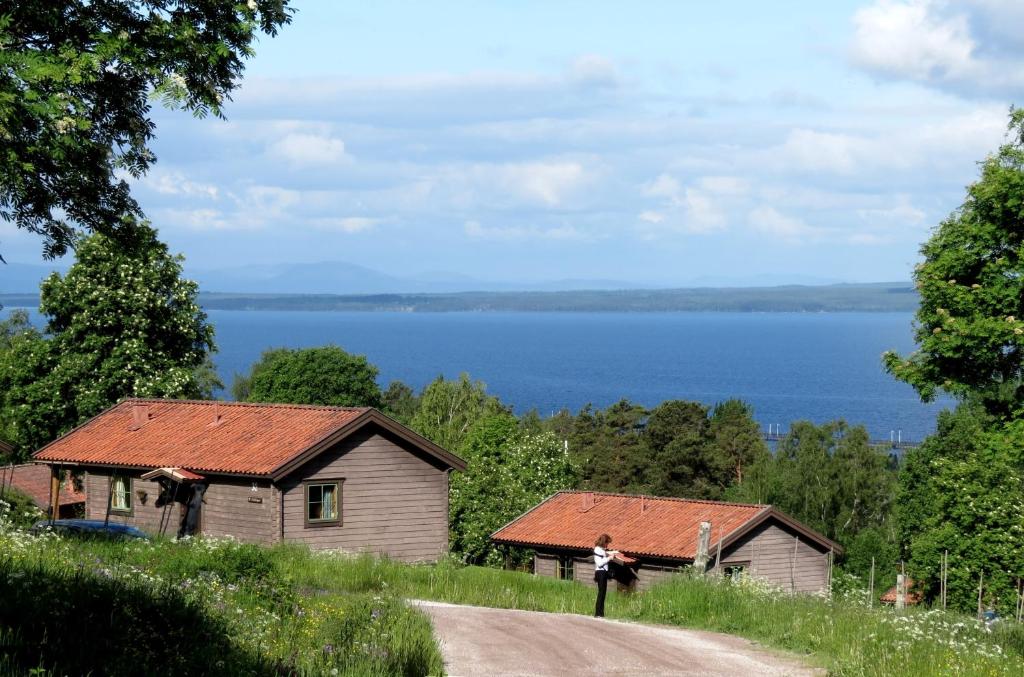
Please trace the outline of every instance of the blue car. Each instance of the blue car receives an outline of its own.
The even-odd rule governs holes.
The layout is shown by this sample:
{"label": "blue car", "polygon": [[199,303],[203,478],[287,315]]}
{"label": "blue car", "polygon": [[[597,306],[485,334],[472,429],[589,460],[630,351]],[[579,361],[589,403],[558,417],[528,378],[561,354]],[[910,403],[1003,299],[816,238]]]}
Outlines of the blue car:
{"label": "blue car", "polygon": [[102,520],[76,519],[59,519],[54,521],[44,520],[36,522],[31,529],[31,533],[41,533],[48,530],[63,536],[74,536],[99,537],[117,539],[150,539],[146,533],[135,527],[119,523],[111,522],[106,523]]}

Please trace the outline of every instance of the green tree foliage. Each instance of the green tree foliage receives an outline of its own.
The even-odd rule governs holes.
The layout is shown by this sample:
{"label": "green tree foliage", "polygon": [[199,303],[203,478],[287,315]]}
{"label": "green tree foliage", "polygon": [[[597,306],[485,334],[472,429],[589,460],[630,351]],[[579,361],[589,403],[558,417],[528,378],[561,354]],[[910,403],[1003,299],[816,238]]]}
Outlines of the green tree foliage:
{"label": "green tree foliage", "polygon": [[55,272],[42,283],[40,312],[48,318],[44,336],[29,330],[19,332],[9,349],[0,353],[0,395],[5,413],[16,429],[15,441],[23,452],[31,451],[125,397],[200,397],[204,386],[200,372],[214,348],[214,332],[197,303],[197,284],[181,278],[182,256],[172,256],[150,226],[140,223],[136,247],[129,252],[102,233],[82,240],[76,250],[76,261],[63,278]]}
{"label": "green tree foliage", "polygon": [[728,487],[741,479],[747,465],[768,453],[750,408],[742,402],[732,400],[716,406],[712,414],[700,403],[681,401],[667,401],[650,411],[624,399],[603,411],[587,406],[574,419],[564,411],[544,423],[547,430],[557,430],[569,440],[570,448],[580,467],[583,486],[596,490],[713,499],[721,498]]}
{"label": "green tree foliage", "polygon": [[419,397],[419,408],[411,420],[411,427],[435,443],[449,450],[459,450],[470,429],[481,419],[489,415],[504,413],[508,411],[497,398],[487,395],[485,383],[478,381],[471,381],[468,374],[462,373],[458,380],[449,380],[439,377],[425,388]]}
{"label": "green tree foliage", "polygon": [[883,358],[888,371],[914,386],[924,400],[932,400],[940,389],[960,397],[977,396],[989,410],[1002,415],[1024,409],[1024,255],[1024,110],[1011,110],[1008,142],[981,163],[981,177],[967,189],[967,196],[962,206],[942,223],[922,249],[925,260],[916,268],[914,276],[921,298],[915,334],[918,350],[905,358],[888,352]]}
{"label": "green tree foliage", "polygon": [[260,33],[273,35],[292,18],[287,0],[177,0],[117,1],[64,0],[3,3],[0,18],[0,218],[43,236],[45,256],[62,256],[73,243],[74,229],[81,226],[123,241],[133,240],[140,211],[121,172],[138,179],[156,159],[149,147],[155,129],[150,104],[153,97],[202,117],[210,113],[221,117],[223,102],[240,82],[245,60],[253,54],[253,44]]}
{"label": "green tree foliage", "polygon": [[[452,474],[450,496],[451,550],[468,563],[498,565],[505,563],[505,556],[489,540],[489,535],[558,490],[575,487],[578,477],[578,472],[564,446],[564,442],[550,432],[532,433],[525,431],[513,415],[505,411],[486,415],[475,422],[465,436],[458,452],[469,462],[467,472]],[[517,551],[507,554],[512,563],[521,563],[528,559],[528,553]]]}
{"label": "green tree foliage", "polygon": [[901,475],[897,515],[908,556],[908,570],[914,578],[924,583],[929,596],[935,599],[939,590],[939,561],[945,551],[949,552],[948,603],[965,612],[976,609],[979,578],[984,577],[984,602],[993,604],[1006,612],[1012,610],[1018,578],[1024,577],[1024,420],[994,422],[976,403],[968,403],[941,415],[937,434],[928,438],[922,446],[909,452]]}
{"label": "green tree foliage", "polygon": [[384,409],[391,417],[405,425],[409,425],[419,408],[419,399],[411,387],[398,380],[393,380],[382,394],[382,400]]}
{"label": "green tree foliage", "polygon": [[743,484],[746,469],[756,461],[765,460],[769,453],[759,425],[753,418],[753,409],[746,403],[736,398],[719,403],[714,407],[711,418],[709,432],[715,455],[728,463],[731,475],[731,484]]}
{"label": "green tree foliage", "polygon": [[252,402],[305,404],[330,406],[382,407],[381,393],[376,380],[379,371],[361,355],[352,355],[334,344],[320,347],[301,349],[278,348],[265,351],[258,362],[253,364],[247,376],[237,377],[232,389],[236,399]]}
{"label": "green tree foliage", "polygon": [[649,452],[641,437],[648,410],[624,399],[604,410],[597,410],[589,405],[580,411],[574,422],[572,433],[569,439],[571,451],[581,467],[582,483],[585,488],[601,491],[626,492],[639,492],[647,490],[646,479],[649,462]]}
{"label": "green tree foliage", "polygon": [[842,420],[819,426],[804,421],[794,423],[774,454],[762,456],[750,466],[744,482],[728,492],[734,499],[773,505],[832,539],[845,544],[865,528],[884,526],[887,522],[893,500],[896,479],[888,455],[870,446],[868,434],[862,426],[850,428]]}
{"label": "green tree foliage", "polygon": [[[0,320],[0,373],[4,373],[9,357],[15,349],[17,343],[27,341],[36,341],[40,339],[40,333],[30,324],[28,312],[21,310],[13,310],[6,319]],[[5,403],[5,395],[0,392],[0,440],[13,441],[16,436],[16,423]],[[23,460],[23,454],[17,454],[16,458],[12,459],[0,458],[0,462]]]}

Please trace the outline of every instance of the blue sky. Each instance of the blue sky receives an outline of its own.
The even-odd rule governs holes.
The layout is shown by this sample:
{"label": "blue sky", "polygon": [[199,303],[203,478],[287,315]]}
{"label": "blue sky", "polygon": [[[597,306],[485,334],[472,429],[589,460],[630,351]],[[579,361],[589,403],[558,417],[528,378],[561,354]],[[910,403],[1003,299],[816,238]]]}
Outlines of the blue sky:
{"label": "blue sky", "polygon": [[[738,2],[337,2],[297,0],[295,21],[276,38],[263,40],[227,113],[229,121],[195,120],[175,110],[158,112],[157,165],[134,191],[165,240],[196,270],[256,264],[341,260],[400,275],[444,271],[490,280],[538,281],[565,278],[597,278],[666,285],[711,281],[906,280],[928,231],[960,203],[981,159],[1002,141],[1008,107],[1024,94],[1023,4],[1015,0],[906,0]],[[1,250],[9,261],[39,262],[40,241],[0,223]]]}

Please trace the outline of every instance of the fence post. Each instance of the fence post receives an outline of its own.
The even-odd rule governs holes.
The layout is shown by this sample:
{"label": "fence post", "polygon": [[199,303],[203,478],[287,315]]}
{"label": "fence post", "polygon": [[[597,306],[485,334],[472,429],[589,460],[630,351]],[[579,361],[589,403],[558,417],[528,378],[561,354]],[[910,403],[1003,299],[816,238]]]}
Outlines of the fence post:
{"label": "fence post", "polygon": [[983,570],[979,575],[978,603],[977,608],[977,612],[978,620],[982,620],[982,605],[983,583]]}
{"label": "fence post", "polygon": [[869,581],[869,607],[873,607],[873,602],[875,590],[874,584],[875,574],[875,559],[876,558],[872,557],[871,562],[871,567]]}

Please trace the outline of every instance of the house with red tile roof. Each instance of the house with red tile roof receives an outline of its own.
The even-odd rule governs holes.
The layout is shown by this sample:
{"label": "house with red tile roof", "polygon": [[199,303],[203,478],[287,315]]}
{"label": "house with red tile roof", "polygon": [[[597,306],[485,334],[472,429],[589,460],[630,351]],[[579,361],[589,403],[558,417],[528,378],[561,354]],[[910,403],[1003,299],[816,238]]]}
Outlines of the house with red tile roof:
{"label": "house with red tile roof", "polygon": [[[46,466],[34,464],[19,464],[0,467],[0,499],[8,490],[13,489],[26,496],[41,510],[46,514],[50,507],[51,470]],[[76,487],[69,473],[62,478],[61,489],[58,505],[58,518],[68,518],[82,516],[86,495]]]}
{"label": "house with red tile roof", "polygon": [[832,557],[842,552],[841,546],[774,508],[763,505],[579,491],[560,491],[490,536],[496,544],[534,549],[534,573],[593,584],[593,547],[598,536],[606,532],[614,538],[610,547],[624,554],[615,577],[623,586],[645,588],[686,566],[733,576],[744,574],[794,592],[818,592],[828,587]]}
{"label": "house with red tile roof", "polygon": [[35,462],[85,473],[86,517],[127,523],[155,534],[229,536],[254,543],[303,542],[314,548],[381,553],[403,561],[434,561],[448,548],[448,473],[466,468],[463,460],[374,409],[204,401],[131,399],[121,402],[34,453]]}

